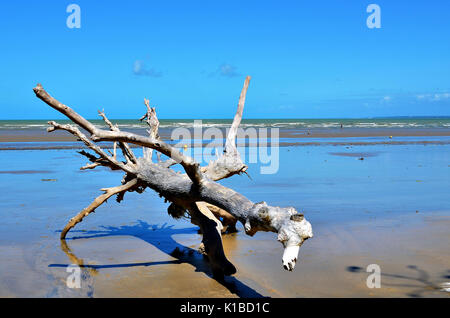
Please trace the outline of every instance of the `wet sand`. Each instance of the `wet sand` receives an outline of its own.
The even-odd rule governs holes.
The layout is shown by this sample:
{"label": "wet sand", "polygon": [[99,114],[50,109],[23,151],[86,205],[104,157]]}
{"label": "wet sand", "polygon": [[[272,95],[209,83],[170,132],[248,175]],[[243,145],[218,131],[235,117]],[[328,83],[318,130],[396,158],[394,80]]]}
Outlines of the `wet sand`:
{"label": "wet sand", "polygon": [[0,170],[0,174],[36,174],[51,173],[51,171],[49,170],[2,170],[1,172]]}
{"label": "wet sand", "polygon": [[[450,129],[442,128],[438,128],[434,129],[430,128],[425,129],[411,128],[354,128],[332,129],[288,129],[280,128],[279,135],[280,138],[337,138],[360,137],[398,137],[413,136],[417,137],[434,136],[450,136]],[[44,129],[28,129],[24,130],[10,129],[0,129],[0,142],[53,142],[76,141],[75,137],[63,131],[56,131],[49,133]],[[160,134],[163,139],[170,140],[172,129],[165,128],[160,130]],[[147,136],[146,129],[128,129],[127,131]],[[224,135],[226,130],[221,129]]]}
{"label": "wet sand", "polygon": [[[224,244],[227,254],[240,271],[232,278],[228,277],[224,283],[216,282],[203,272],[203,265],[199,269],[197,256],[188,256],[174,257],[167,261],[173,263],[162,266],[157,264],[123,269],[120,274],[102,275],[97,276],[94,296],[103,297],[289,297],[448,297],[446,293],[440,291],[442,282],[449,281],[450,269],[450,257],[448,251],[450,217],[437,215],[432,217],[410,216],[403,219],[409,225],[403,226],[399,225],[399,220],[386,220],[373,222],[369,225],[365,223],[343,224],[316,227],[316,237],[301,249],[299,266],[292,273],[284,271],[280,265],[280,246],[271,235],[261,235],[256,245],[252,240],[243,238],[242,231],[236,235],[224,237]],[[374,263],[380,266],[382,275],[381,279],[382,289],[369,289],[366,284],[368,265]],[[137,249],[127,254],[131,256],[146,251],[142,258],[152,253],[141,243],[125,237],[115,240],[119,244],[124,244],[123,249],[131,245]],[[188,238],[181,236],[178,240],[182,245],[190,243]],[[175,263],[181,259],[182,264]],[[186,247],[185,255],[189,253]]]}
{"label": "wet sand", "polygon": [[[399,219],[334,225],[320,225],[315,227],[315,237],[302,247],[299,262],[294,272],[287,272],[281,268],[281,249],[272,234],[264,233],[253,238],[247,238],[241,229],[239,233],[224,236],[224,246],[229,259],[238,267],[238,273],[220,282],[212,279],[207,262],[196,250],[201,239],[193,229],[183,230],[160,227],[156,229],[146,222],[78,233],[80,237],[68,241],[71,250],[63,254],[64,248],[50,252],[51,262],[42,253],[48,246],[41,246],[37,249],[21,246],[2,246],[0,297],[229,297],[449,297],[448,293],[441,291],[441,284],[450,280],[450,258],[448,251],[450,217],[446,214],[435,213],[427,216],[413,214]],[[66,269],[69,264],[81,264],[83,278],[80,289],[69,289],[64,285],[68,275]],[[381,269],[381,289],[369,289],[366,284],[367,275],[366,269],[369,264],[378,264]]]}
{"label": "wet sand", "polygon": [[368,157],[374,157],[378,155],[378,153],[374,152],[331,152],[328,154],[336,156],[351,157],[361,158]]}
{"label": "wet sand", "polygon": [[[249,164],[250,179],[242,175],[221,181],[256,202],[263,200],[273,205],[294,206],[306,216],[313,226],[314,236],[302,246],[298,264],[293,272],[286,272],[281,265],[282,248],[274,233],[258,233],[253,237],[246,236],[240,225],[238,233],[224,236],[224,246],[228,257],[238,269],[237,274],[220,283],[212,278],[207,262],[197,251],[201,238],[194,226],[185,220],[177,221],[167,216],[167,205],[149,189],[144,194],[128,193],[120,205],[112,199],[69,233],[66,247],[59,242],[59,232],[68,220],[86,206],[100,193],[99,189],[120,184],[122,175],[102,169],[80,172],[79,167],[85,164],[85,159],[71,149],[33,151],[25,150],[0,150],[0,160],[5,163],[0,182],[0,297],[9,297],[449,297],[449,293],[440,291],[440,284],[450,281],[450,231],[450,214],[448,194],[450,183],[450,144],[375,144],[368,140],[366,144],[349,146],[327,144],[326,140],[318,140],[319,145],[287,146],[280,149],[280,169],[275,175],[260,175],[260,164]],[[81,289],[69,289],[66,284],[69,264],[83,264]],[[378,264],[381,269],[381,289],[371,289],[366,286],[368,264]],[[438,139],[426,138],[419,141],[446,141]]]}

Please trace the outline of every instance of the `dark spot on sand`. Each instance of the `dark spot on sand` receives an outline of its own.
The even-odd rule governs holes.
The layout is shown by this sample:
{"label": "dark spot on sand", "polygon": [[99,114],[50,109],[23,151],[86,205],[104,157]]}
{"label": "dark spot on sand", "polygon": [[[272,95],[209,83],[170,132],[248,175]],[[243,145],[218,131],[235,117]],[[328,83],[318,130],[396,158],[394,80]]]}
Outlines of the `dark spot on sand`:
{"label": "dark spot on sand", "polygon": [[348,266],[347,269],[347,271],[352,272],[361,272],[363,269],[361,267],[357,266]]}
{"label": "dark spot on sand", "polygon": [[360,158],[370,157],[373,157],[378,156],[379,152],[358,152],[360,153],[354,152],[329,152],[330,155],[348,157],[355,157],[361,159],[359,160],[364,160]]}

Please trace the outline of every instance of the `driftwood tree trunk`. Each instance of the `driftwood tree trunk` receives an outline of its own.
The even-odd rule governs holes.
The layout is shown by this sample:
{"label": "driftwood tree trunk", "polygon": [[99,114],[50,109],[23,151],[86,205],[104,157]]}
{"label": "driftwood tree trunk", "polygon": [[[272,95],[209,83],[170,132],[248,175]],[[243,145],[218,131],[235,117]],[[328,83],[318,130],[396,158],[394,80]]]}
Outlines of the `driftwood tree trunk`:
{"label": "driftwood tree trunk", "polygon": [[[254,203],[239,193],[218,183],[222,179],[237,174],[245,173],[248,167],[242,162],[236,146],[236,136],[242,118],[246,94],[250,80],[247,76],[239,100],[237,111],[227,136],[223,154],[203,167],[196,161],[160,139],[158,132],[159,122],[157,118],[155,108],[150,107],[149,100],[144,100],[148,112],[140,119],[146,121],[149,127],[148,136],[144,136],[122,131],[108,120],[104,112],[98,112],[111,130],[104,130],[96,127],[69,107],[61,103],[49,95],[39,83],[33,90],[37,97],[53,108],[68,117],[75,125],[62,125],[50,120],[48,132],[58,129],[65,130],[74,135],[88,147],[94,154],[83,151],[79,152],[88,158],[90,163],[80,169],[92,169],[98,166],[105,166],[115,170],[123,170],[125,174],[120,186],[104,189],[105,193],[96,198],[90,205],[69,221],[60,235],[63,240],[68,231],[113,195],[117,195],[117,201],[121,201],[127,191],[143,192],[147,188],[151,188],[171,203],[168,208],[169,214],[176,218],[187,215],[191,218],[191,222],[199,226],[203,235],[203,243],[215,276],[231,275],[237,271],[227,259],[223,250],[221,235],[225,225],[233,229],[237,220],[243,224],[246,234],[252,236],[258,231],[270,231],[278,234],[277,239],[285,246],[282,261],[283,267],[287,270],[292,271],[297,261],[299,248],[305,240],[313,236],[310,223],[292,207],[285,208],[269,206],[264,202]],[[95,143],[101,141],[109,141],[114,143],[114,153],[107,153]],[[143,146],[143,157],[136,158],[128,143]],[[177,173],[171,167],[179,163],[186,173]],[[124,161],[117,160],[117,145],[123,154]],[[159,152],[157,163],[152,160],[152,150]],[[169,159],[162,161],[159,154],[165,154]],[[88,133],[89,137],[78,128],[78,126]]]}

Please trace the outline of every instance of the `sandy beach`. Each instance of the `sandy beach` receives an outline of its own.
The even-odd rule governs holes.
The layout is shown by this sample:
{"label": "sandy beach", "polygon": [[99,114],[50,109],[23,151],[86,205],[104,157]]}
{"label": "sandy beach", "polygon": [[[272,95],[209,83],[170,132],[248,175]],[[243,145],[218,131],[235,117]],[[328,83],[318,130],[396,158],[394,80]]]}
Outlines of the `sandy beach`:
{"label": "sandy beach", "polygon": [[[363,129],[359,128],[327,129],[314,128],[310,129],[290,129],[280,128],[279,135],[280,138],[312,139],[317,138],[337,138],[360,137],[407,137],[445,136],[450,136],[450,128],[383,128],[369,128]],[[50,134],[44,129],[0,129],[0,142],[4,143],[27,142],[61,142],[76,141],[75,137],[62,131],[55,131]],[[170,139],[173,129],[162,128],[160,132],[161,137],[166,140]],[[139,129],[127,129],[127,131],[139,134],[146,134],[145,128]],[[221,129],[225,136],[226,129]]]}
{"label": "sandy beach", "polygon": [[[69,302],[67,309],[82,310],[72,302],[99,302],[90,298],[114,298],[110,309],[127,306],[131,298],[144,298],[145,311],[152,302],[167,315],[185,313],[204,314],[214,317],[223,313],[273,314],[278,317],[305,316],[305,310],[363,314],[378,311],[384,316],[396,303],[404,315],[406,310],[433,312],[450,297],[450,41],[450,1],[152,1],[18,1],[1,1],[0,106],[0,298],[10,298],[12,312],[42,305],[45,314],[51,305],[41,298]],[[21,301],[34,303],[22,307]]]}
{"label": "sandy beach", "polygon": [[[448,195],[450,183],[450,155],[449,132],[441,130],[439,134],[429,131],[403,130],[394,134],[392,130],[364,131],[353,132],[350,136],[329,131],[321,135],[318,131],[306,136],[297,131],[287,131],[280,135],[280,169],[275,175],[259,174],[259,163],[249,163],[250,179],[245,176],[235,176],[222,182],[256,202],[264,200],[274,205],[293,206],[303,213],[313,225],[314,237],[302,246],[297,266],[293,272],[286,272],[281,265],[282,245],[276,241],[275,233],[258,233],[253,237],[246,236],[240,224],[237,233],[223,236],[225,251],[239,271],[222,282],[212,279],[207,261],[197,250],[201,240],[196,227],[186,220],[176,221],[167,214],[167,205],[155,194],[148,190],[143,194],[129,193],[121,204],[111,200],[71,231],[65,245],[60,244],[59,232],[68,220],[86,206],[100,193],[99,189],[120,184],[121,174],[101,169],[90,171],[78,170],[86,161],[73,149],[78,149],[67,136],[46,134],[45,129],[37,134],[26,131],[19,133],[0,131],[0,158],[5,164],[0,173],[0,201],[2,220],[0,227],[0,297],[448,297],[450,293],[441,291],[441,284],[450,281],[450,232],[450,213]],[[80,290],[66,287],[67,267],[71,264],[82,265],[83,278]],[[372,263],[381,267],[381,289],[371,289],[366,286],[367,268]],[[248,153],[253,151],[251,144]]]}

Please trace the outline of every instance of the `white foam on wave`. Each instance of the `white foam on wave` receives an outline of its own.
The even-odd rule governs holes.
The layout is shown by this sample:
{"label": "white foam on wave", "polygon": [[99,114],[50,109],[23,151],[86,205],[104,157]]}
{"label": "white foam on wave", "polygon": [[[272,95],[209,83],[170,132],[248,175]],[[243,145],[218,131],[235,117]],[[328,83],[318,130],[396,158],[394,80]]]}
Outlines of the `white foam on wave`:
{"label": "white foam on wave", "polygon": [[[318,119],[310,120],[288,120],[284,121],[280,120],[257,120],[243,121],[239,127],[243,129],[252,128],[308,129],[327,129],[340,128],[342,123],[343,128],[446,128],[450,127],[450,119],[436,118],[438,119],[396,120],[391,121],[384,119],[376,120],[351,120],[345,119],[341,121],[337,120],[322,120]],[[46,121],[38,122],[33,122],[19,121],[15,122],[7,121],[0,121],[0,129],[18,129],[22,130],[31,129],[44,129],[49,126]],[[190,121],[185,120],[181,121],[176,121],[162,120],[159,127],[163,129],[186,128],[190,129],[194,128],[194,120]],[[226,129],[231,127],[231,122],[208,120],[203,120],[202,125],[202,129],[213,128]],[[146,123],[137,121],[136,122],[119,120],[116,122],[121,129],[147,129]],[[101,122],[95,122],[94,125],[99,128],[108,128],[107,125]]]}

